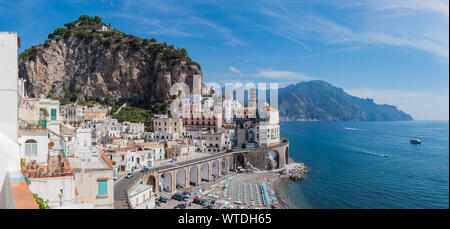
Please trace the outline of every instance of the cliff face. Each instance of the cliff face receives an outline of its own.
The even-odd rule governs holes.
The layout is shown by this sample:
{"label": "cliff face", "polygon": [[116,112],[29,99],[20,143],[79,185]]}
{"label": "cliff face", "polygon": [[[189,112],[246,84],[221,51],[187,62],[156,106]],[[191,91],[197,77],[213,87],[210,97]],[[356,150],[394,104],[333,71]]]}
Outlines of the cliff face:
{"label": "cliff face", "polygon": [[64,101],[96,101],[114,104],[118,102],[127,102],[140,105],[156,102],[162,102],[170,98],[169,91],[172,84],[184,81],[192,90],[193,76],[202,74],[199,65],[191,60],[184,49],[177,49],[165,43],[161,44],[155,40],[142,39],[131,35],[127,35],[89,17],[85,18],[80,17],[78,21],[66,24],[66,28],[58,28],[44,44],[25,50],[19,57],[19,76],[27,80],[25,87],[29,96],[39,97],[42,95],[46,97],[58,98]]}
{"label": "cliff face", "polygon": [[279,90],[279,104],[280,116],[282,120],[303,121],[313,120],[320,121],[392,121],[413,120],[409,114],[399,110],[394,106],[385,104],[381,105],[375,104],[372,99],[363,99],[349,95],[342,89],[334,86],[324,81],[315,80],[317,81],[301,82]]}

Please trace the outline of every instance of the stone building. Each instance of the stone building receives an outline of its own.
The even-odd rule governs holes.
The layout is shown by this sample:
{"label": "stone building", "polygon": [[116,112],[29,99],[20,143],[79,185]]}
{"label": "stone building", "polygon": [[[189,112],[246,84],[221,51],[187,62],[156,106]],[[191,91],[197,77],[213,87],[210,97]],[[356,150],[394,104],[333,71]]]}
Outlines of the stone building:
{"label": "stone building", "polygon": [[176,133],[178,137],[179,137],[183,136],[184,128],[181,118],[174,118],[163,117],[159,118],[153,119],[153,128],[155,133],[169,134],[173,134]]}

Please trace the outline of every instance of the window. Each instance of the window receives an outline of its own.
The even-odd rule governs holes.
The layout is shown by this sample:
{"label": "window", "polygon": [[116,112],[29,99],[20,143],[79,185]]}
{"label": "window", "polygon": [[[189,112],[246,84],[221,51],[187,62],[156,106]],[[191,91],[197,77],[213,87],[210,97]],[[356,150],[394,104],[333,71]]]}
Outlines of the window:
{"label": "window", "polygon": [[56,109],[51,109],[51,120],[56,120],[56,116],[57,112]]}
{"label": "window", "polygon": [[30,139],[25,142],[25,155],[37,155],[37,142],[35,141],[36,140]]}
{"label": "window", "polygon": [[97,181],[98,183],[98,195],[102,195],[101,196],[107,195],[107,180],[99,180]]}

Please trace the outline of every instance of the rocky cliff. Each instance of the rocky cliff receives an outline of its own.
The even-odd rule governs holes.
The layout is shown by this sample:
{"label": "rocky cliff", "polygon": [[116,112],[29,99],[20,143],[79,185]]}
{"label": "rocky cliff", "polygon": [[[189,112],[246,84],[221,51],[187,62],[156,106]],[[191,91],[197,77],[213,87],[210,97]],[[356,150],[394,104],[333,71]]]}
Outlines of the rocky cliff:
{"label": "rocky cliff", "polygon": [[102,22],[100,18],[83,15],[77,21],[69,23],[50,34],[44,44],[32,47],[19,54],[19,76],[27,80],[25,87],[29,96],[39,97],[42,95],[46,97],[57,98],[63,102],[86,101],[94,101],[115,104],[119,102],[126,102],[138,105],[160,102],[170,99],[169,90],[173,83],[184,82],[192,88],[193,76],[197,74],[201,76],[200,65],[190,59],[185,49],[176,48],[165,43],[159,43],[154,39],[142,39],[132,35],[125,34]]}

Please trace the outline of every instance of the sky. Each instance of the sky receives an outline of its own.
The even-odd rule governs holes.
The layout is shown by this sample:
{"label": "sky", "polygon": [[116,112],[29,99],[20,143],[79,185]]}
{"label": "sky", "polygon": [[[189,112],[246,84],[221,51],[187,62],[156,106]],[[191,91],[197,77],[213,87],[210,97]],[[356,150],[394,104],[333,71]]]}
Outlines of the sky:
{"label": "sky", "polygon": [[20,0],[12,1],[0,0],[0,31],[17,31],[21,39],[22,47],[19,51],[44,42],[48,34],[64,24],[76,20],[81,14],[96,15],[119,30],[144,38],[155,38],[159,41],[185,48],[192,59],[200,64],[206,82],[224,83],[229,82],[279,83],[280,88],[299,81],[324,80],[342,88],[351,95],[373,98],[376,103],[394,105],[413,116],[416,120],[448,120],[449,114],[449,0],[312,0],[234,1],[210,0],[188,1],[156,0],[86,0],[58,1]]}

